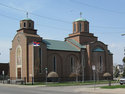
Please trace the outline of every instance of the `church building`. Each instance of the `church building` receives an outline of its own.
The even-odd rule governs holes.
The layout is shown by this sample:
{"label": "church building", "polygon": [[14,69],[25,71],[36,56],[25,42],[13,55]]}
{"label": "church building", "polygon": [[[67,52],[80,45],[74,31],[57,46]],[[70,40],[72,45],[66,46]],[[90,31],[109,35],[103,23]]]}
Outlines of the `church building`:
{"label": "church building", "polygon": [[38,78],[44,78],[49,74],[54,71],[58,76],[58,78],[69,78],[74,74],[80,77],[85,80],[93,80],[93,71],[92,66],[95,66],[96,75],[96,79],[104,79],[103,74],[107,72],[111,74],[112,76],[113,72],[113,54],[108,50],[108,46],[102,42],[98,41],[98,37],[94,36],[94,34],[89,32],[89,22],[85,19],[81,18],[77,19],[73,22],[73,32],[67,37],[66,37],[64,41],[57,40],[45,39],[37,34],[37,30],[35,29],[34,28],[34,21],[28,18],[27,18],[20,21],[20,28],[15,36],[12,41],[12,47],[10,50],[10,78],[13,79],[23,79],[25,78],[27,82],[31,82],[32,81],[32,77],[34,77],[34,80]]}

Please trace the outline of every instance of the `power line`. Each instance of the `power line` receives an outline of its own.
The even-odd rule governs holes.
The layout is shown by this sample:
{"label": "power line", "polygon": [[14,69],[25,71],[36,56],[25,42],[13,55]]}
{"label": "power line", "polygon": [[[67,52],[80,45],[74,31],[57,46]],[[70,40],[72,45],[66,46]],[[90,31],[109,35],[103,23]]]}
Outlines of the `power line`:
{"label": "power line", "polygon": [[[61,22],[69,24],[71,24],[71,22],[62,20],[55,18],[48,17],[40,15],[30,12],[27,13],[29,13],[34,16],[47,19],[50,20]],[[99,28],[103,28],[106,29],[104,28],[111,29],[125,29],[124,27],[120,27],[106,26],[92,26],[90,27]],[[27,11],[25,11],[25,10],[13,7],[0,3],[0,6],[2,6],[16,10],[21,11],[26,13]],[[3,14],[0,14],[0,16],[1,16],[11,19],[16,20],[20,20],[18,19],[13,17],[7,16]],[[61,29],[63,28],[53,27],[51,26],[51,28],[60,29]],[[75,0],[71,0],[77,2],[81,4],[82,4],[82,3]],[[50,26],[45,25],[48,27],[50,27]],[[85,4],[89,6],[91,5]],[[62,29],[64,30],[66,30],[66,29]],[[95,7],[94,5],[93,7]],[[68,31],[69,31],[69,30],[68,29]]]}
{"label": "power line", "polygon": [[107,9],[100,7],[88,4],[84,2],[84,3],[80,1],[76,0],[71,0],[69,1],[74,2],[78,4],[84,5],[88,7],[98,9],[103,10],[109,12],[121,14],[125,14],[125,12],[122,12],[113,10]]}
{"label": "power line", "polygon": [[[48,17],[40,15],[30,12],[28,12],[29,13],[34,16],[35,16],[46,19],[50,20],[55,21],[66,23],[72,23],[67,21],[66,21],[55,18]],[[5,7],[10,8],[16,10],[21,11],[26,13],[28,11],[26,11],[22,9],[17,8],[10,6],[0,3],[0,5]]]}
{"label": "power line", "polygon": [[19,19],[12,17],[5,15],[0,13],[0,16],[5,17],[12,20],[17,20],[15,21],[19,20]]}

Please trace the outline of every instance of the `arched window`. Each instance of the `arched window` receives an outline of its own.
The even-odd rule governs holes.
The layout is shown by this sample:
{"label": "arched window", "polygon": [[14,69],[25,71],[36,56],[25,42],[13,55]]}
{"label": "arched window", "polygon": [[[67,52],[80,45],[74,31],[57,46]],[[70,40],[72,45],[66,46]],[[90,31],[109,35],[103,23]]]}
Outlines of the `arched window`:
{"label": "arched window", "polygon": [[54,56],[53,59],[53,71],[56,72],[56,56]]}
{"label": "arched window", "polygon": [[74,34],[76,31],[76,24],[74,24]]}
{"label": "arched window", "polygon": [[24,27],[26,27],[26,23],[24,21]]}
{"label": "arched window", "polygon": [[22,50],[20,46],[18,47],[16,53],[17,51],[17,65],[22,65]]}
{"label": "arched window", "polygon": [[79,32],[81,32],[81,27],[82,29],[81,23],[79,23]]}
{"label": "arched window", "polygon": [[84,25],[84,29],[86,33],[88,28],[87,23],[84,24]]}
{"label": "arched window", "polygon": [[29,23],[29,27],[31,27],[31,23]]}
{"label": "arched window", "polygon": [[71,55],[70,59],[71,67],[71,72],[74,72],[74,66],[75,68],[74,63],[74,59]]}
{"label": "arched window", "polygon": [[102,60],[103,62],[102,57],[101,55],[99,58],[99,60],[100,72],[104,71],[103,70],[103,64]]}

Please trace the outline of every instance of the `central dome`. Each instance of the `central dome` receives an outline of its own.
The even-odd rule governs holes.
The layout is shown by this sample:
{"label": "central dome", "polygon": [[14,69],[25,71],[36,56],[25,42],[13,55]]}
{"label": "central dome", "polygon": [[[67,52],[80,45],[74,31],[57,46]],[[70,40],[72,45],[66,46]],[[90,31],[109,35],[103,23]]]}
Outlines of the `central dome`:
{"label": "central dome", "polygon": [[24,18],[26,19],[22,19],[25,20],[33,20],[29,18]]}
{"label": "central dome", "polygon": [[88,20],[81,18],[79,18],[74,21],[86,21]]}

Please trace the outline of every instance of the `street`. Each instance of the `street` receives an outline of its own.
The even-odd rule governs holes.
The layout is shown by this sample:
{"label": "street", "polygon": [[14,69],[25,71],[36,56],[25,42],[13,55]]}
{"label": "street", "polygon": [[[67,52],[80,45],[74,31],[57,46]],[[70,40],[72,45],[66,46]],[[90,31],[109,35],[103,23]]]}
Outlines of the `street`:
{"label": "street", "polygon": [[[38,86],[33,87],[25,86],[19,86],[11,85],[13,86],[9,85],[6,85],[0,84],[0,94],[84,94],[82,93],[78,92],[80,93],[74,91],[75,89],[80,87],[81,86],[76,86],[62,87],[48,87],[40,86],[36,87]],[[83,93],[86,94],[91,94],[89,93]]]}
{"label": "street", "polygon": [[[101,89],[97,87],[99,86],[103,86],[108,84],[104,84],[96,85],[96,88],[93,87],[93,85],[89,85],[75,86],[62,86],[54,87],[38,86],[30,86],[20,85],[0,84],[0,94],[124,94],[125,90],[123,89],[112,89],[114,90],[106,89]],[[116,85],[118,84],[113,84]]]}

